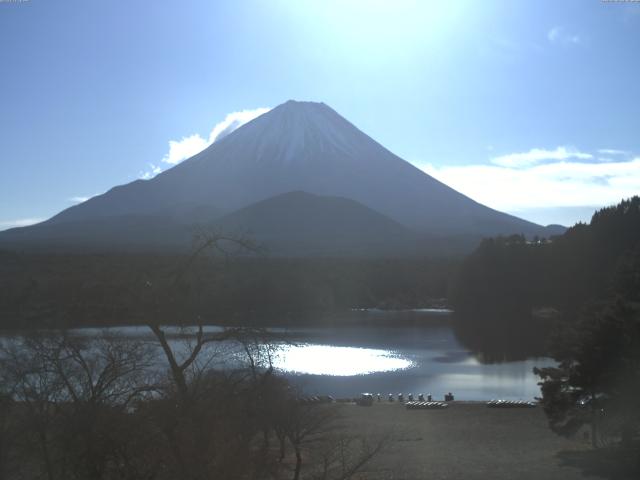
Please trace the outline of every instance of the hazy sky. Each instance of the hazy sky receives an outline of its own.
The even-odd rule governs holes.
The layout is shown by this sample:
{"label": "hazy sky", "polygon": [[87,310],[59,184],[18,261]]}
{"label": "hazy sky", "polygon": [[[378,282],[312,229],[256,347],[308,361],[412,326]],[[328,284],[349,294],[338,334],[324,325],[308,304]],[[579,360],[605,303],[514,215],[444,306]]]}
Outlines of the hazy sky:
{"label": "hazy sky", "polygon": [[149,177],[202,148],[228,125],[238,125],[255,115],[253,109],[273,107],[289,99],[322,101],[398,155],[480,202],[543,224],[588,220],[594,209],[640,192],[640,3],[597,1],[373,1],[264,1],[0,0],[0,229],[44,219],[85,198],[141,177]]}

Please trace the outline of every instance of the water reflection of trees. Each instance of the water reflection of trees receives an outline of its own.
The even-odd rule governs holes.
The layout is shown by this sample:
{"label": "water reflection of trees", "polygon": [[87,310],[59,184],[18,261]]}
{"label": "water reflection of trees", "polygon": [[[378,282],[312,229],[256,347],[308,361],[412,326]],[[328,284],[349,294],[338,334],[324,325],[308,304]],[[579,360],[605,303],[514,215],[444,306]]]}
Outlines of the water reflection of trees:
{"label": "water reflection of trees", "polygon": [[513,315],[508,314],[456,313],[452,322],[454,334],[460,343],[470,350],[481,363],[495,363],[507,361],[522,360],[532,357],[546,356],[545,342],[549,326],[542,326],[529,316],[529,321],[521,321],[513,318]]}

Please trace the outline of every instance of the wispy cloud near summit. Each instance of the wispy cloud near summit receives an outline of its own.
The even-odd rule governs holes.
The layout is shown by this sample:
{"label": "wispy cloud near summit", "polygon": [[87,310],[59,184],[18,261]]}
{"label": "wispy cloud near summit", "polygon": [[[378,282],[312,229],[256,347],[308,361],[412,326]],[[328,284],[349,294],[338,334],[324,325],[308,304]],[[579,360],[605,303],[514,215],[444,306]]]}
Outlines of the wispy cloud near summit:
{"label": "wispy cloud near summit", "polygon": [[[216,124],[212,129],[208,137],[204,138],[198,133],[183,137],[179,140],[169,140],[169,150],[161,160],[161,162],[173,166],[199,153],[216,141],[220,140],[238,128],[264,113],[268,112],[270,108],[256,108],[258,109],[244,110],[230,113],[226,115],[224,119]],[[153,163],[149,163],[147,169],[139,172],[139,179],[148,180],[154,177],[163,171],[162,167]]]}
{"label": "wispy cloud near summit", "polygon": [[180,140],[173,140],[169,141],[169,152],[162,158],[162,162],[174,165],[200,152],[216,141],[220,140],[241,126],[259,116],[269,111],[269,108],[258,108],[251,110],[244,110],[230,113],[220,122],[215,125],[206,139],[196,133]]}

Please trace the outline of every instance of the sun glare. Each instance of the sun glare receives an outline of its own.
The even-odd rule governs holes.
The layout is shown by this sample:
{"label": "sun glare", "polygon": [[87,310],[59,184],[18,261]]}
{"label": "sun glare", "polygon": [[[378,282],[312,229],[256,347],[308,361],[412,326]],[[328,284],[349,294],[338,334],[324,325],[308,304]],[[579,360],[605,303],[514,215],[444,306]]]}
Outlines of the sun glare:
{"label": "sun glare", "polygon": [[386,372],[410,368],[413,364],[410,360],[396,356],[387,350],[347,347],[341,347],[326,345],[295,345],[287,348],[278,355],[275,363],[276,367],[284,371],[302,374],[340,376],[363,375],[378,372]]}
{"label": "sun glare", "polygon": [[324,2],[302,2],[287,5],[295,17],[295,21],[303,23],[306,31],[316,37],[333,54],[364,63],[379,63],[386,60],[408,57],[421,50],[438,49],[438,45],[449,35],[454,35],[459,23],[472,7],[464,2],[451,3],[447,2],[403,0],[394,2],[386,1],[368,1],[360,0],[340,1],[333,0]]}

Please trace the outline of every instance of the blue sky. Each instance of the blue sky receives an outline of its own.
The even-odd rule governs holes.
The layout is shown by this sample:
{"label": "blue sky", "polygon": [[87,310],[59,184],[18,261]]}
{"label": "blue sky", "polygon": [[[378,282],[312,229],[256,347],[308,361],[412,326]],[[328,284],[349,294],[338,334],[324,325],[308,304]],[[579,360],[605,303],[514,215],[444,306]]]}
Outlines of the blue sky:
{"label": "blue sky", "polygon": [[0,0],[0,229],[44,219],[85,198],[144,176],[149,177],[203,147],[225,126],[242,124],[258,108],[271,108],[289,99],[324,101],[393,152],[473,198],[488,205],[540,223],[570,223],[589,219],[594,209],[640,192],[640,3],[595,1],[348,1],[172,1]]}

